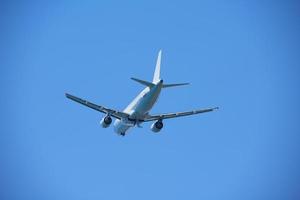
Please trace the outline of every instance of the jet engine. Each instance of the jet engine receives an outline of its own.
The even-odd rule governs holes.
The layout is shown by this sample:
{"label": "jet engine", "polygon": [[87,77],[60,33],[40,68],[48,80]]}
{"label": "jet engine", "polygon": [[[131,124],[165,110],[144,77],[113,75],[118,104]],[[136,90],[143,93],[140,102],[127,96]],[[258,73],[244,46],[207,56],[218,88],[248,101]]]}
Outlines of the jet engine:
{"label": "jet engine", "polygon": [[160,120],[157,121],[151,125],[151,130],[156,133],[160,131],[163,127],[163,122]]}
{"label": "jet engine", "polygon": [[109,127],[112,122],[112,118],[108,115],[104,117],[100,122],[101,126],[104,128],[105,128]]}

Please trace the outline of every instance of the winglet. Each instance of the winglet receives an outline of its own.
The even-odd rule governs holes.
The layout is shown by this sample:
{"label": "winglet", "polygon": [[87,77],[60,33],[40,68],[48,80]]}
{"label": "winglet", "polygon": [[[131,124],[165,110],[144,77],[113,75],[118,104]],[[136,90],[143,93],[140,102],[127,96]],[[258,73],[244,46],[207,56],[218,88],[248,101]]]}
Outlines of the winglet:
{"label": "winglet", "polygon": [[153,79],[153,83],[156,83],[160,81],[160,74],[161,58],[162,50],[160,50],[158,54],[156,65],[156,66]]}

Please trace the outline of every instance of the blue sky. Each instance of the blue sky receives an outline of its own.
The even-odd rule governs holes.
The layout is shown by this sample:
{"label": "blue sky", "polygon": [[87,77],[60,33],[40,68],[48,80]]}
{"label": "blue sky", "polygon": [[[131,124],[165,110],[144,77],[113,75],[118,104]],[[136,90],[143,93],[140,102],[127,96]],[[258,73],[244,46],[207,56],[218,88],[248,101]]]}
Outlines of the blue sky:
{"label": "blue sky", "polygon": [[[71,1],[40,3],[34,1],[6,3],[0,3],[0,54],[1,122],[0,173],[1,199],[90,199],[205,199],[209,200],[224,199],[233,200],[246,199],[280,199],[295,200],[300,198],[299,104],[300,24],[299,3],[295,1],[123,1]],[[196,116],[165,121],[165,127],[159,135],[149,131],[150,124],[144,124],[144,129],[134,129],[125,137],[118,137],[111,128],[103,130],[99,124],[102,114],[72,102],[65,98],[64,93],[68,92],[99,104],[122,110],[143,87],[128,79],[133,76],[151,81],[158,49],[163,49],[162,66],[162,76],[166,82],[191,82],[191,86],[164,90],[152,113],[180,111],[219,105],[220,111]]]}

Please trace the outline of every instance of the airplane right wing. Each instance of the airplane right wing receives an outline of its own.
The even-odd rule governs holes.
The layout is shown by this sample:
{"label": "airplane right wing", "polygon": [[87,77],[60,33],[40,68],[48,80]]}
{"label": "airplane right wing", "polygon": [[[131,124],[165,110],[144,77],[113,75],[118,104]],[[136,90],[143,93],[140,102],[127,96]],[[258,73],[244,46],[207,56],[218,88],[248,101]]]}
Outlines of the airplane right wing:
{"label": "airplane right wing", "polygon": [[130,116],[126,113],[119,111],[111,109],[89,102],[85,100],[69,94],[67,93],[66,92],[66,97],[76,102],[91,108],[98,111],[109,115],[118,119],[127,118]]}
{"label": "airplane right wing", "polygon": [[171,113],[156,115],[150,115],[146,116],[144,120],[143,121],[145,122],[159,120],[168,119],[173,118],[186,116],[198,114],[208,112],[214,111],[215,110],[219,108],[217,107],[214,108],[202,109],[192,111],[184,112]]}

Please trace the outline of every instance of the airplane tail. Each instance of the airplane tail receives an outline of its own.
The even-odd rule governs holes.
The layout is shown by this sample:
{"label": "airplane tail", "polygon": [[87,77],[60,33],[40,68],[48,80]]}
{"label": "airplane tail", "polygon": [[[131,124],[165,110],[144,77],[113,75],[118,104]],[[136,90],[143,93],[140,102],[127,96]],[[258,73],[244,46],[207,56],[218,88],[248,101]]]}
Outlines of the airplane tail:
{"label": "airplane tail", "polygon": [[160,81],[160,74],[161,58],[162,50],[160,50],[158,54],[156,65],[154,74],[153,79],[153,81],[152,81],[154,84]]}
{"label": "airplane tail", "polygon": [[[161,60],[162,50],[160,50],[157,58],[155,70],[152,83],[147,81],[142,80],[135,78],[130,78],[133,80],[139,83],[148,87],[152,87],[156,84],[161,81],[160,73],[161,65]],[[174,84],[163,84],[162,87],[163,88],[177,87],[178,86],[188,85],[190,83],[178,83]]]}

